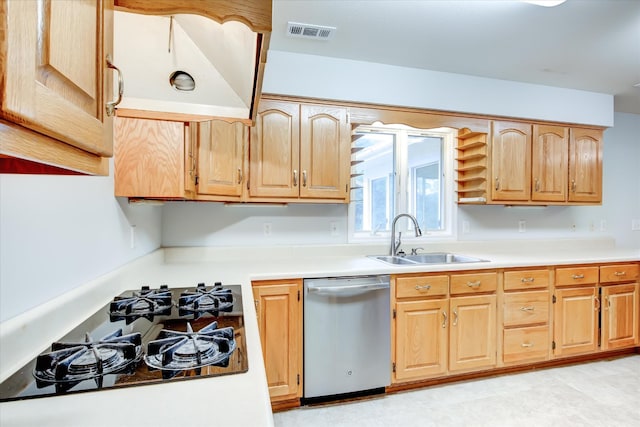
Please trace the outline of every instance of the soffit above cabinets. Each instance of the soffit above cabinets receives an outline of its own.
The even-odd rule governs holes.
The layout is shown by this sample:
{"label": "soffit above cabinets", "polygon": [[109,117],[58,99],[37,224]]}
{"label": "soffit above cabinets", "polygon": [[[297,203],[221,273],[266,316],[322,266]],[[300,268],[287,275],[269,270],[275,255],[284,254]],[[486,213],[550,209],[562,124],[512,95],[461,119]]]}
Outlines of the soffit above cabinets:
{"label": "soffit above cabinets", "polygon": [[[178,14],[170,16],[148,15],[114,11],[114,62],[121,69],[124,79],[124,95],[119,108],[196,115],[241,118],[250,118],[255,95],[257,50],[260,42],[259,34],[253,31],[243,23],[236,21],[229,21],[221,24],[204,16],[189,14]],[[191,75],[196,83],[193,91],[179,91],[171,85],[170,77],[177,71],[183,71]]]}

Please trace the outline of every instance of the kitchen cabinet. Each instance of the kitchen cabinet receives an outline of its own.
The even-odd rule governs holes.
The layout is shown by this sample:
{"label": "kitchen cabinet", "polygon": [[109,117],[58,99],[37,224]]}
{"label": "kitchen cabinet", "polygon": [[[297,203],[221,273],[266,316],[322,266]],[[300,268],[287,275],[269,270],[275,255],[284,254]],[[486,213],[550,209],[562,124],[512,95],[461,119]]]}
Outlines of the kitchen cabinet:
{"label": "kitchen cabinet", "polygon": [[554,356],[563,356],[594,352],[598,349],[598,317],[600,304],[596,285],[598,280],[599,272],[597,265],[588,267],[577,267],[557,268],[555,278],[556,288],[554,298],[554,343],[553,352]]}
{"label": "kitchen cabinet", "polygon": [[550,341],[550,294],[548,289],[550,281],[550,271],[546,269],[528,269],[524,270],[512,270],[503,272],[503,284],[504,292],[502,296],[503,306],[502,322],[503,330],[502,360],[504,364],[513,364],[530,363],[536,361],[543,361],[549,359]]}
{"label": "kitchen cabinet", "polygon": [[255,126],[252,128],[249,157],[250,165],[250,174],[249,197],[254,200],[264,199],[268,201],[302,201],[344,203],[349,202],[350,138],[346,107],[308,104],[288,101],[263,99],[259,107]]}
{"label": "kitchen cabinet", "polygon": [[393,277],[392,285],[394,289],[392,339],[393,383],[419,380],[441,376],[451,373],[466,372],[496,366],[496,272],[490,272],[462,274],[402,275]]}
{"label": "kitchen cabinet", "polygon": [[[602,203],[602,130],[581,128],[537,123],[493,121],[490,142],[490,162],[487,161],[486,134],[461,132],[458,137],[457,179],[458,203],[521,204],[585,204]],[[486,163],[490,163],[490,173],[488,168]]]}
{"label": "kitchen cabinet", "polygon": [[115,158],[114,163],[115,195],[124,197],[164,199],[192,199],[195,193],[197,128],[194,123],[179,122],[122,117],[118,117],[115,126]]}
{"label": "kitchen cabinet", "polygon": [[570,188],[568,200],[571,202],[602,203],[602,131],[589,129],[572,129],[570,135],[570,147],[569,154],[570,158],[569,167],[569,178]]}
{"label": "kitchen cabinet", "polygon": [[229,196],[227,200],[239,199],[243,194],[244,184],[246,179],[245,166],[245,155],[247,143],[248,129],[242,122],[235,122],[231,123],[221,120],[213,120],[198,123],[198,162],[197,172],[198,176],[197,189],[198,196],[204,195],[221,196]]}
{"label": "kitchen cabinet", "polygon": [[108,71],[107,58],[112,57],[113,13],[113,0],[98,0],[94,2],[44,1],[4,1],[0,3],[0,31],[5,37],[0,49],[1,67],[0,91],[3,95],[0,111],[0,153],[18,161],[27,161],[90,174],[108,175],[108,158],[112,156],[112,113],[106,106],[112,102],[112,73]]}
{"label": "kitchen cabinet", "polygon": [[608,350],[633,346],[639,344],[640,312],[640,284],[638,283],[640,267],[638,264],[625,264],[621,265],[600,266],[600,276],[602,309],[601,346],[603,350]]}
{"label": "kitchen cabinet", "polygon": [[302,394],[302,305],[301,297],[302,280],[262,281],[252,282],[254,301],[256,307],[261,343],[267,378],[272,404],[285,401],[299,399]]}
{"label": "kitchen cabinet", "polygon": [[398,382],[425,378],[443,375],[447,372],[448,360],[448,331],[449,325],[448,316],[449,308],[448,293],[449,277],[445,275],[422,275],[420,276],[397,276],[393,279],[395,286],[395,313],[392,331],[393,382]]}

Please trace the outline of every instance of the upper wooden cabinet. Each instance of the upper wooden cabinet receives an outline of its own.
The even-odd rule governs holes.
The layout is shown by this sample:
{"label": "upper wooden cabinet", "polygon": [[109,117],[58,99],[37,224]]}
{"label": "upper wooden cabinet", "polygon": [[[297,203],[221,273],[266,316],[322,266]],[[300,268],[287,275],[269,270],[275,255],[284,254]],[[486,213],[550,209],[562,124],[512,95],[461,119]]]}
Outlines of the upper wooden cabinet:
{"label": "upper wooden cabinet", "polygon": [[14,158],[92,174],[108,174],[108,159],[112,154],[112,119],[107,112],[106,104],[112,101],[112,73],[107,71],[107,57],[112,57],[113,11],[113,0],[77,1],[44,0],[28,1],[4,1],[0,2],[0,31],[4,36],[0,41],[0,68],[3,77],[0,81],[0,154]]}
{"label": "upper wooden cabinet", "polygon": [[570,136],[569,155],[570,159],[569,164],[569,181],[570,185],[569,196],[569,201],[574,202],[600,203],[602,199],[602,131],[598,130],[584,129],[573,129],[572,127]]}
{"label": "upper wooden cabinet", "polygon": [[[494,121],[492,126],[491,151],[491,173],[487,173],[483,164],[476,165],[469,162],[470,157],[475,163],[482,153],[474,155],[467,146],[477,150],[483,149],[464,143],[467,139],[466,135],[459,136],[458,181],[459,203],[522,204],[585,204],[601,203],[602,197],[602,131],[593,129],[571,128],[563,126],[514,122]],[[488,188],[484,182],[487,176],[491,177]]]}
{"label": "upper wooden cabinet", "polygon": [[314,201],[349,202],[348,186],[350,162],[350,135],[346,107],[338,107],[271,100],[263,100],[260,105],[255,126],[252,130],[249,155],[250,163],[250,177],[249,194],[251,198],[271,198],[286,202],[294,199]]}
{"label": "upper wooden cabinet", "polygon": [[198,146],[197,191],[198,195],[228,196],[240,199],[243,194],[243,190],[246,177],[245,168],[245,142],[248,132],[247,126],[240,122],[229,123],[221,120],[214,120],[198,123]]}
{"label": "upper wooden cabinet", "polygon": [[197,137],[195,123],[190,123],[118,117],[115,126],[115,195],[136,198],[181,199],[193,198],[195,194],[196,164],[196,147]]}

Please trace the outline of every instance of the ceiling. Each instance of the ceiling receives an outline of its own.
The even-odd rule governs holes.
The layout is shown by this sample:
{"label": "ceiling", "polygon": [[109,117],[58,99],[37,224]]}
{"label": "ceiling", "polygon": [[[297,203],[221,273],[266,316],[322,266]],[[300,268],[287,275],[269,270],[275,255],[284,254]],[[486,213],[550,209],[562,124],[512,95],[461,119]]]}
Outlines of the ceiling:
{"label": "ceiling", "polygon": [[[568,88],[614,95],[615,111],[640,114],[640,87],[632,86],[640,83],[640,0],[568,0],[557,7],[543,7],[517,1],[447,0],[424,0],[420,1],[382,0],[357,1],[351,0],[273,0],[273,27],[270,49],[463,74]],[[334,35],[328,41],[287,36],[287,21],[336,27]]]}

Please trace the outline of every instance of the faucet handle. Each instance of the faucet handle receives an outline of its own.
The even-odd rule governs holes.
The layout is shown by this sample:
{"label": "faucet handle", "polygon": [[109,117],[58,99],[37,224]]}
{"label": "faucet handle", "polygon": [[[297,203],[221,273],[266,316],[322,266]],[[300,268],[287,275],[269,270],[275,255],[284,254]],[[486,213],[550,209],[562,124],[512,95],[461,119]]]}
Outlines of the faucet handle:
{"label": "faucet handle", "polygon": [[411,251],[411,255],[416,255],[418,254],[418,250],[424,250],[424,248],[420,247],[418,248],[412,248]]}

